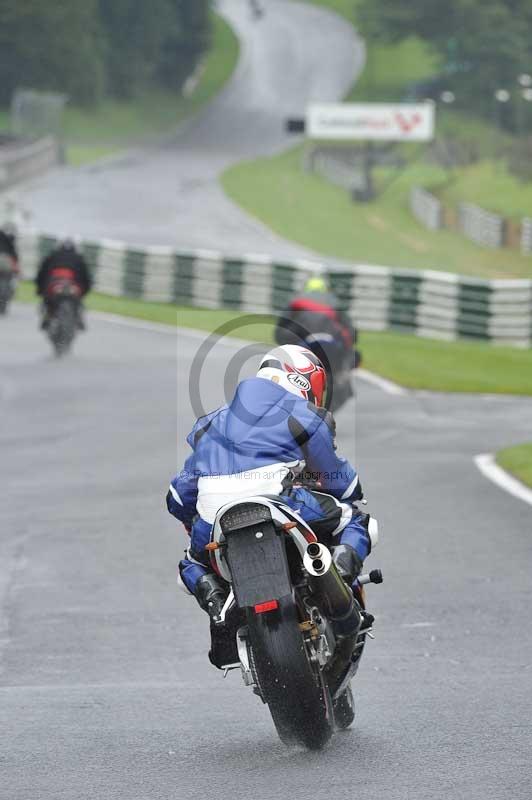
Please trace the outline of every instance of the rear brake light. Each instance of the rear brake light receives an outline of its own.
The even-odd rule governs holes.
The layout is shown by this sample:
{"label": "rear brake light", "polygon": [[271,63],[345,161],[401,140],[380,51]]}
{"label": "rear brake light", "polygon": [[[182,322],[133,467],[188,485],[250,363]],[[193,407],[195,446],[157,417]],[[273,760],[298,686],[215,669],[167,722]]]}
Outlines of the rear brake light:
{"label": "rear brake light", "polygon": [[277,600],[271,600],[255,605],[254,607],[255,613],[259,614],[271,611],[278,609],[279,605]]}

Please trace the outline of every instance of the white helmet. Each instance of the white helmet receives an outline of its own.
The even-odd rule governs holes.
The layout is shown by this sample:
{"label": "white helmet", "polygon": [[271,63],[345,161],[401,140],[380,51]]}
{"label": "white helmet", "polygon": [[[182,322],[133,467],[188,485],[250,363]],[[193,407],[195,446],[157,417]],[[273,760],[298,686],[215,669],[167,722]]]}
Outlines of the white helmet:
{"label": "white helmet", "polygon": [[327,386],[327,377],[326,372],[319,358],[309,349],[296,345],[285,345],[276,348],[267,353],[263,358],[257,373],[257,377],[273,381],[295,395],[303,398],[318,406],[324,406],[326,402]]}

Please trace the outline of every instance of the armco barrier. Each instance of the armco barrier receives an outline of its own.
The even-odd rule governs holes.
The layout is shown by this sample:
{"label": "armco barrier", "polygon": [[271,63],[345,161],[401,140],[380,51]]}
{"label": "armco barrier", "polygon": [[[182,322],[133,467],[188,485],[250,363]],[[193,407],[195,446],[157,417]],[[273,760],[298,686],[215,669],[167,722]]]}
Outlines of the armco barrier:
{"label": "armco barrier", "polygon": [[445,227],[456,228],[467,238],[484,247],[500,248],[506,245],[506,220],[500,216],[487,211],[478,206],[468,203],[459,204],[456,218],[451,225],[448,216],[445,212],[448,211],[436,197],[426,190],[419,187],[413,187],[410,192],[409,199],[411,212],[421,224],[430,229],[435,230]]}
{"label": "armco barrier", "polygon": [[345,149],[337,150],[325,147],[321,148],[317,147],[307,153],[305,157],[305,169],[321,176],[330,182],[351,192],[364,189],[366,182],[361,158],[357,159]]}
{"label": "armco barrier", "polygon": [[[299,260],[280,264],[260,255],[233,259],[211,251],[177,252],[170,248],[129,248],[117,241],[81,242],[81,247],[93,271],[96,291],[111,295],[210,308],[228,308],[251,313],[267,313],[280,311],[296,291],[300,290],[309,276],[319,272],[327,273],[333,287],[356,324],[363,330],[401,330],[423,336],[452,340],[459,338],[481,339],[495,343],[528,347],[532,346],[532,280],[484,280],[431,271],[424,272],[375,266],[357,265],[346,271],[331,270],[321,263]],[[55,243],[54,238],[26,234],[20,238],[21,260],[25,277],[32,278],[39,260]]]}
{"label": "armco barrier", "polygon": [[56,139],[50,135],[34,142],[25,144],[17,144],[0,150],[0,190],[7,188],[21,181],[37,176],[58,163],[59,159],[58,145]]}
{"label": "armco barrier", "polygon": [[421,224],[432,230],[440,230],[443,226],[443,208],[441,202],[433,195],[424,189],[419,187],[413,187],[410,193],[410,208],[412,213]]}
{"label": "armco barrier", "polygon": [[532,254],[532,218],[523,218],[522,222],[521,231],[521,251],[523,255],[528,255]]}
{"label": "armco barrier", "polygon": [[505,220],[499,215],[486,211],[478,206],[468,203],[461,203],[459,206],[459,226],[463,234],[471,240],[482,246],[492,248],[499,248],[504,246],[505,242]]}
{"label": "armco barrier", "polygon": [[413,187],[409,194],[410,210],[417,220],[428,229],[435,230],[444,228],[462,233],[466,237],[484,247],[495,248],[520,248],[523,255],[532,254],[532,218],[523,218],[520,222],[502,217],[470,203],[460,203],[456,209],[442,204],[437,197],[421,187]]}

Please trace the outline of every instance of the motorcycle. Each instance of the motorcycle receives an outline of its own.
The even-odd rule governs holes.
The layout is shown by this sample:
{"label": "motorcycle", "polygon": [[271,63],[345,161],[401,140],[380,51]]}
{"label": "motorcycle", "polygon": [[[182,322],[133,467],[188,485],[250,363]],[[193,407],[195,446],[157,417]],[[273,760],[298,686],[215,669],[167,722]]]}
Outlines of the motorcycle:
{"label": "motorcycle", "polygon": [[221,627],[229,640],[226,662],[220,666],[226,671],[240,668],[244,682],[268,707],[279,736],[286,745],[295,743],[317,751],[326,744],[335,730],[347,728],[354,721],[355,709],[350,683],[357,671],[367,636],[372,638],[373,616],[364,609],[364,584],[383,582],[379,569],[359,577],[354,596],[337,571],[328,548],[320,542],[308,524],[280,498],[258,496],[227,504],[218,511],[207,548],[213,568],[231,589],[218,620],[210,625],[214,638]]}
{"label": "motorcycle", "polygon": [[258,0],[250,0],[250,6],[251,12],[253,19],[258,20],[262,18],[264,14],[264,10],[262,6]]}
{"label": "motorcycle", "polygon": [[69,352],[79,326],[81,290],[74,281],[70,270],[54,270],[51,281],[46,290],[45,299],[45,318],[43,325],[53,346],[56,356],[61,357]]}
{"label": "motorcycle", "polygon": [[0,256],[0,315],[6,315],[8,306],[14,295],[16,287],[16,275],[14,267],[13,257],[3,252]]}

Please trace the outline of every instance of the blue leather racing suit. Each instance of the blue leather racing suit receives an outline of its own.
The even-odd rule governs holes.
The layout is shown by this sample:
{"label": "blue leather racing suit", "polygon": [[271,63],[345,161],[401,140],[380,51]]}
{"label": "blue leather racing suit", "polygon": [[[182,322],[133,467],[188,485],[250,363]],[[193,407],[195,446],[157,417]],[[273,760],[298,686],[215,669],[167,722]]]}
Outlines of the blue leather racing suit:
{"label": "blue leather racing suit", "polygon": [[[314,528],[319,539],[329,545],[346,544],[352,546],[362,561],[372,548],[367,526],[369,517],[351,504],[363,496],[357,473],[350,463],[336,454],[334,420],[330,413],[289,392],[274,382],[263,378],[252,378],[239,383],[232,402],[199,419],[187,439],[193,451],[186,461],[183,469],[172,481],[166,499],[169,512],[184,524],[191,534],[190,546],[179,566],[182,583],[193,593],[198,579],[210,571],[206,550],[216,513],[226,502],[255,495],[278,494]],[[320,488],[314,491],[293,484],[292,477],[303,469]]]}

